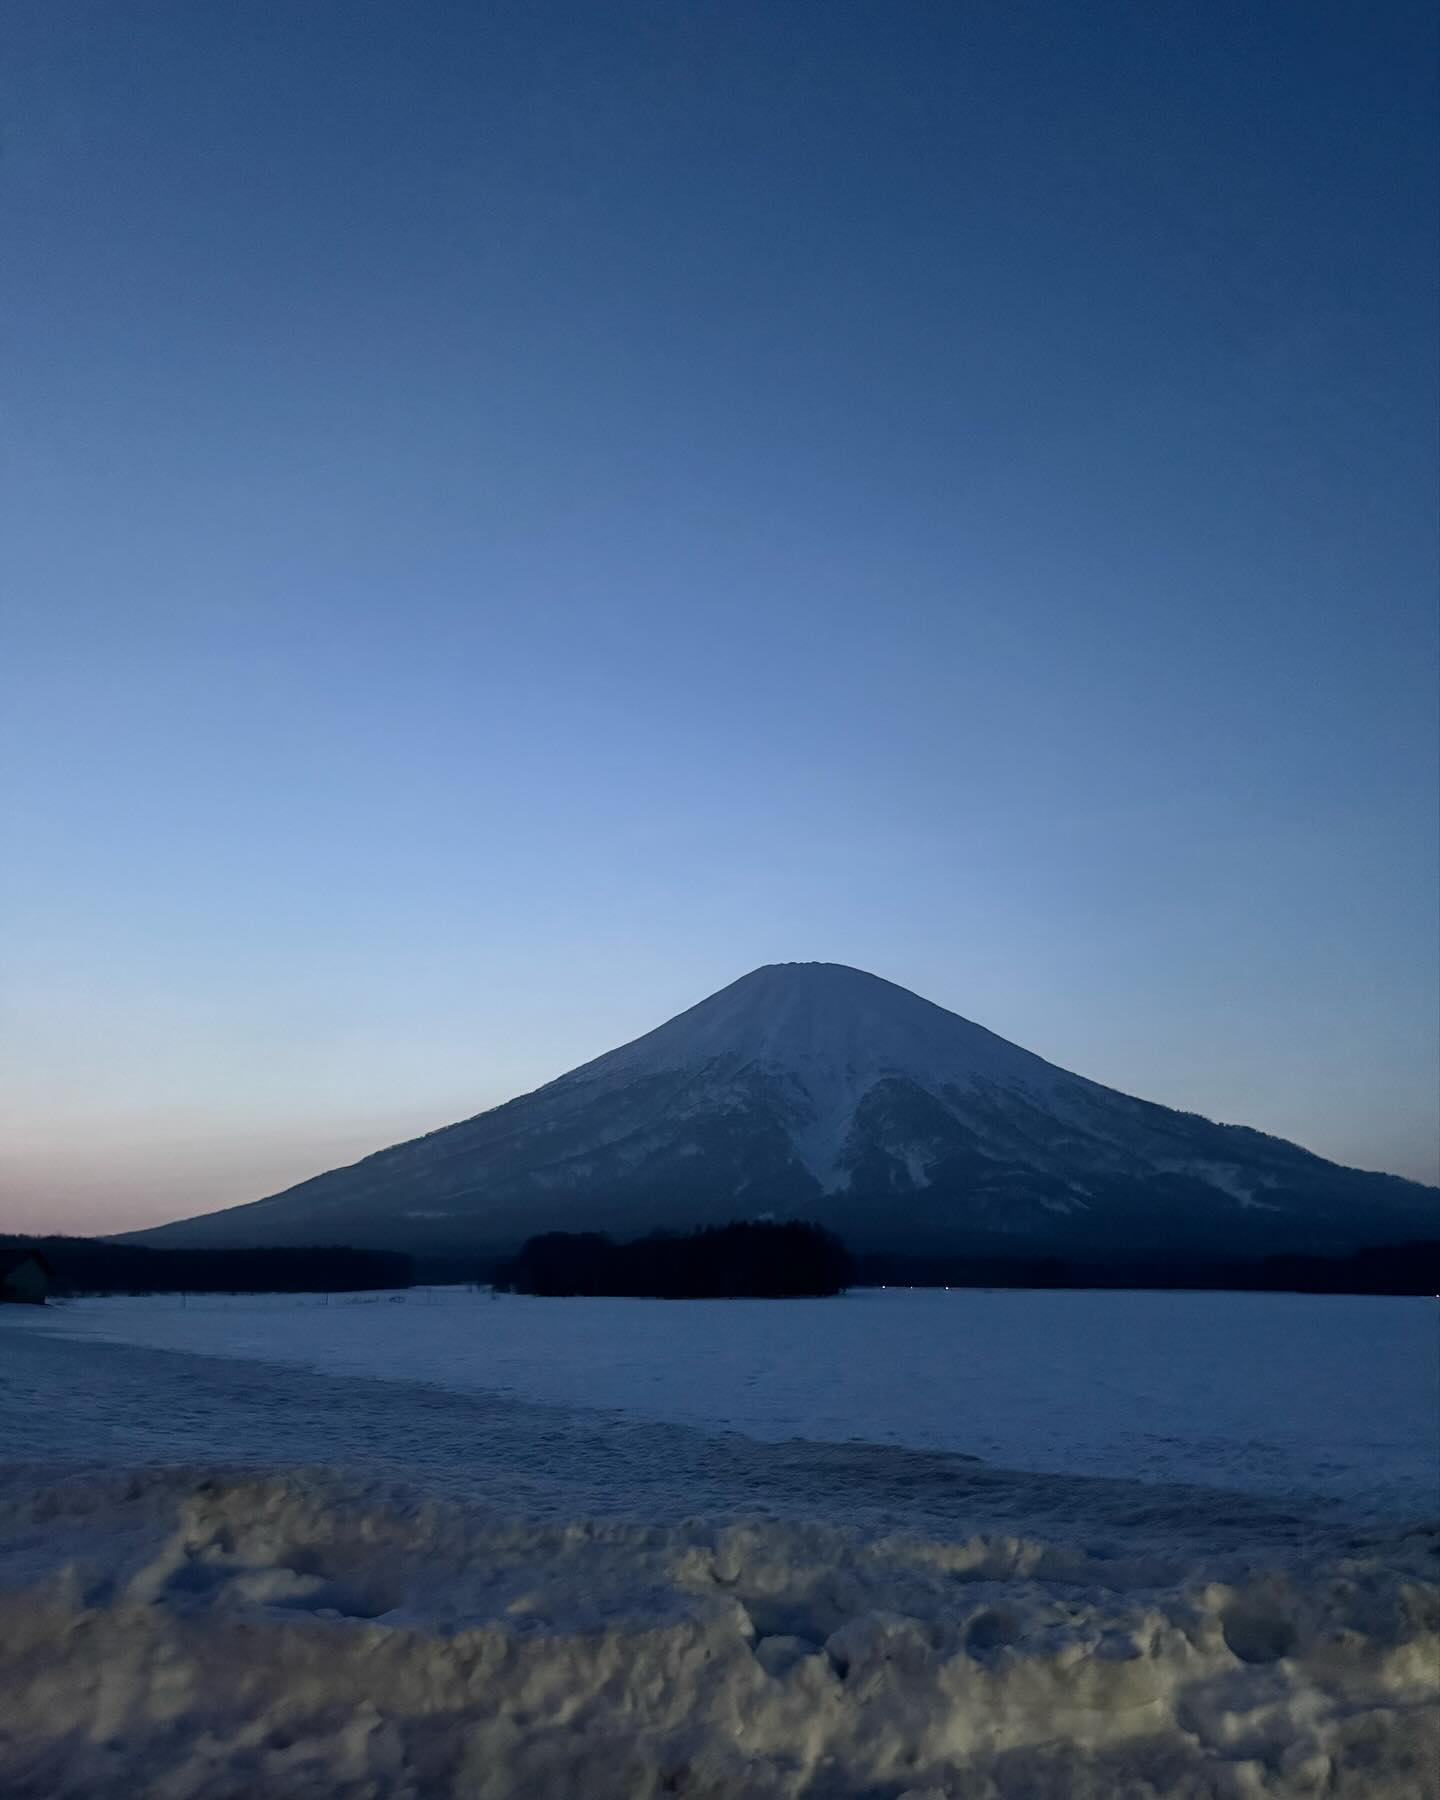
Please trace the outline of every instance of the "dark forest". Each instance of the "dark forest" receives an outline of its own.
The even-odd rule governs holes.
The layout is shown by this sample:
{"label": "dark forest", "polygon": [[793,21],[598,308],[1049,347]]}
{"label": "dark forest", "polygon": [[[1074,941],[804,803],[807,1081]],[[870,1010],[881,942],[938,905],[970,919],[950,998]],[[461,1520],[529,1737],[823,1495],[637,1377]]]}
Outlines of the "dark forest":
{"label": "dark forest", "polygon": [[340,1247],[268,1248],[213,1250],[156,1249],[93,1238],[57,1236],[37,1238],[0,1235],[0,1249],[37,1250],[51,1266],[55,1292],[62,1294],[96,1294],[312,1292],[340,1292],[409,1287],[414,1281],[413,1259],[401,1253]]}
{"label": "dark forest", "polygon": [[509,1291],[546,1296],[579,1295],[669,1298],[828,1297],[844,1291],[851,1281],[851,1260],[839,1240],[819,1227],[805,1223],[735,1222],[682,1235],[659,1233],[632,1242],[616,1244],[602,1234],[546,1234],[529,1239],[516,1257],[497,1272],[496,1285]]}

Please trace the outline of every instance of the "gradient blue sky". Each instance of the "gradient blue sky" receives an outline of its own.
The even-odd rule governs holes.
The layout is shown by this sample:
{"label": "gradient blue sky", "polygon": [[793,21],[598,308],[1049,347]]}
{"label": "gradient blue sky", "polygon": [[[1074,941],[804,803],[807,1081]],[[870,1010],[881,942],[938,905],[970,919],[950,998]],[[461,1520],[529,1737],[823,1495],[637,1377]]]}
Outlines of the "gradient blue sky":
{"label": "gradient blue sky", "polygon": [[844,960],[897,980],[1066,1066],[1141,1095],[1282,1133],[1345,1162],[1437,1177],[1436,52],[1429,4],[850,4],[386,0],[173,4],[9,0],[3,49],[3,344],[4,1226],[117,1229],[245,1199],[526,1090],[772,959]]}

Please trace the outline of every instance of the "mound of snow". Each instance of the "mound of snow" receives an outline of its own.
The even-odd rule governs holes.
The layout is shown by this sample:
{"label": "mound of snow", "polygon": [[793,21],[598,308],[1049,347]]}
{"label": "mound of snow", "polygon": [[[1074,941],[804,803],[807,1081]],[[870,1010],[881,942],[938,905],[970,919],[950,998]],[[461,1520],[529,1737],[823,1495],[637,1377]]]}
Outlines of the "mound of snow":
{"label": "mound of snow", "polygon": [[1433,1791],[1436,1659],[1440,1652],[1434,1533],[1383,1536],[1255,1569],[1229,1563],[1186,1570],[1003,1535],[950,1543],[775,1521],[725,1525],[535,1524],[323,1475],[259,1477],[175,1470],[0,1489],[0,1780],[8,1796],[367,1796],[463,1794],[478,1799],[830,1796],[1186,1796],[1415,1795]]}

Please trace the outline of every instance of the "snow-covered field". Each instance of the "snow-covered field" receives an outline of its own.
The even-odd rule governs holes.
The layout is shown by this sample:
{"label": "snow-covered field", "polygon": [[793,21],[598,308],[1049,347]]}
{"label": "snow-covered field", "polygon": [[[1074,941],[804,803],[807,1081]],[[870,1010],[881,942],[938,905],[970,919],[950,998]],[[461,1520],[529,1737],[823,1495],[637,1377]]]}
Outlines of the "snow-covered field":
{"label": "snow-covered field", "polygon": [[1440,1456],[1440,1311],[1430,1300],[1301,1295],[875,1290],[809,1303],[534,1299],[445,1289],[375,1297],[170,1297],[81,1301],[25,1320],[35,1329],[193,1353],[286,1362],[328,1373],[419,1381],[758,1437],[851,1441],[961,1452],[1007,1468],[1190,1482],[1257,1493],[1334,1496],[1357,1514],[1408,1515],[1433,1507]]}
{"label": "snow-covered field", "polygon": [[813,1304],[528,1301],[448,1291],[396,1300],[114,1301],[0,1315],[0,1788],[9,1796],[530,1796],[972,1800],[1435,1796],[1440,1645],[1436,1512],[1438,1338],[1429,1303],[1207,1295],[872,1294]]}

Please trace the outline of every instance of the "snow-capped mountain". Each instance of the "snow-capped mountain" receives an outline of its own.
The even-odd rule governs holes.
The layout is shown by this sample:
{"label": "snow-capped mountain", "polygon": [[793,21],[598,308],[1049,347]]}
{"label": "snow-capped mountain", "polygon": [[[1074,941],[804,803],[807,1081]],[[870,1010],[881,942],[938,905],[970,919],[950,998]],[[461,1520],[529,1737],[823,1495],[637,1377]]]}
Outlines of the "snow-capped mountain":
{"label": "snow-capped mountain", "polygon": [[270,1198],[135,1235],[143,1242],[181,1245],[344,1243],[439,1251],[507,1251],[533,1232],[556,1229],[634,1233],[765,1214],[811,1218],[838,1230],[852,1247],[912,1252],[1335,1249],[1433,1234],[1440,1220],[1440,1191],[1389,1176],[1344,1169],[1285,1141],[1136,1099],[1069,1073],[890,982],[840,964],[806,963],[764,966],[650,1032],[528,1094],[477,1116],[316,1177]]}

